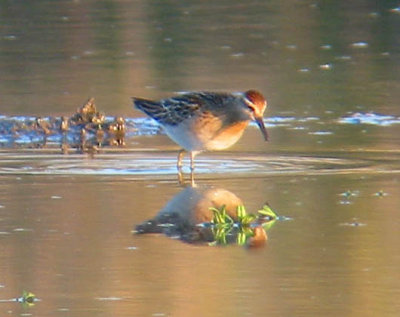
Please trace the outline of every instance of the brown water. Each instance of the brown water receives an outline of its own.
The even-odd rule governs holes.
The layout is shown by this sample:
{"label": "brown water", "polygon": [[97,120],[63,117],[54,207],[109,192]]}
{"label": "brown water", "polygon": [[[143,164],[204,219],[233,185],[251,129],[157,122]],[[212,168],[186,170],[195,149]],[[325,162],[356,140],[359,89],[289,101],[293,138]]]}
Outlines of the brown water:
{"label": "brown water", "polygon": [[[0,316],[398,316],[400,312],[400,150],[400,68],[400,11],[396,1],[369,2],[271,1],[219,1],[207,4],[199,1],[134,1],[47,1],[0,3],[0,125],[14,116],[23,121],[32,116],[52,116],[69,115],[90,96],[95,96],[98,107],[109,116],[124,115],[139,129],[128,134],[125,147],[108,147],[93,156],[72,152],[68,155],[60,155],[59,140],[54,136],[45,148],[37,148],[38,141],[30,135],[0,135]],[[189,185],[178,184],[175,167],[177,147],[163,135],[153,135],[157,128],[151,121],[138,121],[139,113],[131,109],[130,95],[161,99],[178,91],[207,89],[232,91],[257,88],[267,96],[269,104],[265,120],[272,140],[266,144],[254,126],[249,127],[242,139],[228,151],[200,154],[196,160],[196,184],[198,188],[221,189],[241,199],[249,212],[255,212],[266,202],[287,221],[278,221],[267,231],[268,239],[262,248],[250,249],[233,244],[225,247],[189,244],[162,234],[135,234],[131,231],[140,223],[152,218]],[[39,300],[31,307],[9,300],[19,297],[24,290],[33,292]]]}

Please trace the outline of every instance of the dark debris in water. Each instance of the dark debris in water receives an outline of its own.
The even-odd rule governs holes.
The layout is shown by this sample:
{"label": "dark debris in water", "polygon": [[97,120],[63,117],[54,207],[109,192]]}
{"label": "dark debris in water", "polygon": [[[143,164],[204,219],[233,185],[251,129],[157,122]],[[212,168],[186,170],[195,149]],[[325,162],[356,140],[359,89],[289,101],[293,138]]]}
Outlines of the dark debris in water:
{"label": "dark debris in water", "polygon": [[379,197],[383,198],[382,197],[388,196],[388,193],[384,192],[383,190],[379,190],[379,191],[373,194],[373,196]]}
{"label": "dark debris in water", "polygon": [[[36,148],[59,145],[63,153],[68,153],[70,149],[74,149],[79,152],[96,152],[100,147],[109,146],[121,146],[125,144],[125,136],[127,132],[127,125],[123,117],[116,117],[114,118],[106,117],[104,113],[98,111],[94,102],[94,98],[90,98],[87,102],[77,109],[73,115],[69,117],[0,117],[0,146],[5,147],[25,147]],[[129,125],[129,129],[135,129]]]}
{"label": "dark debris in water", "polygon": [[355,221],[350,222],[340,223],[340,226],[353,227],[362,227],[367,225],[364,223],[359,222],[355,220]]}

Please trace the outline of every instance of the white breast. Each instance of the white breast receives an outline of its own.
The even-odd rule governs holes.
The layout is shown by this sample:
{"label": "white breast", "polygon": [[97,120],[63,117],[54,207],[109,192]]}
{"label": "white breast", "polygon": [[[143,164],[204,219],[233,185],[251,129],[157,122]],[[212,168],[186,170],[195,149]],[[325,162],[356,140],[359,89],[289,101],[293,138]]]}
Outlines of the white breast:
{"label": "white breast", "polygon": [[164,130],[169,137],[176,143],[180,146],[187,151],[201,151],[205,150],[204,144],[205,140],[202,139],[201,134],[195,134],[189,126],[187,120],[176,126],[163,126]]}

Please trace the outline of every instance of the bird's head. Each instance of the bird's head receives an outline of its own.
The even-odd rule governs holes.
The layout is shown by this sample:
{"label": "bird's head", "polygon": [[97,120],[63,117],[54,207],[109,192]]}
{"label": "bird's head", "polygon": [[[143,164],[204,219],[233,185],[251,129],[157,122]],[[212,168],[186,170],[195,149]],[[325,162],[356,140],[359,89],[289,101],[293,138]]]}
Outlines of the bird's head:
{"label": "bird's head", "polygon": [[263,135],[265,140],[268,141],[268,134],[263,121],[263,115],[265,111],[267,106],[267,102],[264,96],[259,92],[255,90],[249,90],[243,93],[244,101],[248,109],[251,119],[255,121],[259,127]]}

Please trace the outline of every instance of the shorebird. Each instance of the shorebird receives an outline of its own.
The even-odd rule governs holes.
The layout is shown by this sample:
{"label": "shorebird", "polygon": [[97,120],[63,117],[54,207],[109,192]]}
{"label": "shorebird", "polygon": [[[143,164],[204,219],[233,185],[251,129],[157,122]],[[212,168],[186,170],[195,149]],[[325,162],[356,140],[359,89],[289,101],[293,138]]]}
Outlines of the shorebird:
{"label": "shorebird", "polygon": [[156,101],[133,97],[134,106],[159,123],[170,138],[183,148],[178,153],[177,166],[179,172],[182,167],[182,161],[185,151],[190,153],[190,166],[193,173],[194,167],[194,159],[197,154],[203,151],[222,150],[230,147],[239,140],[250,121],[255,121],[267,142],[268,136],[263,119],[263,115],[267,105],[267,101],[261,93],[255,90],[249,90],[245,92],[235,93],[201,92],[188,92],[169,98]]}

